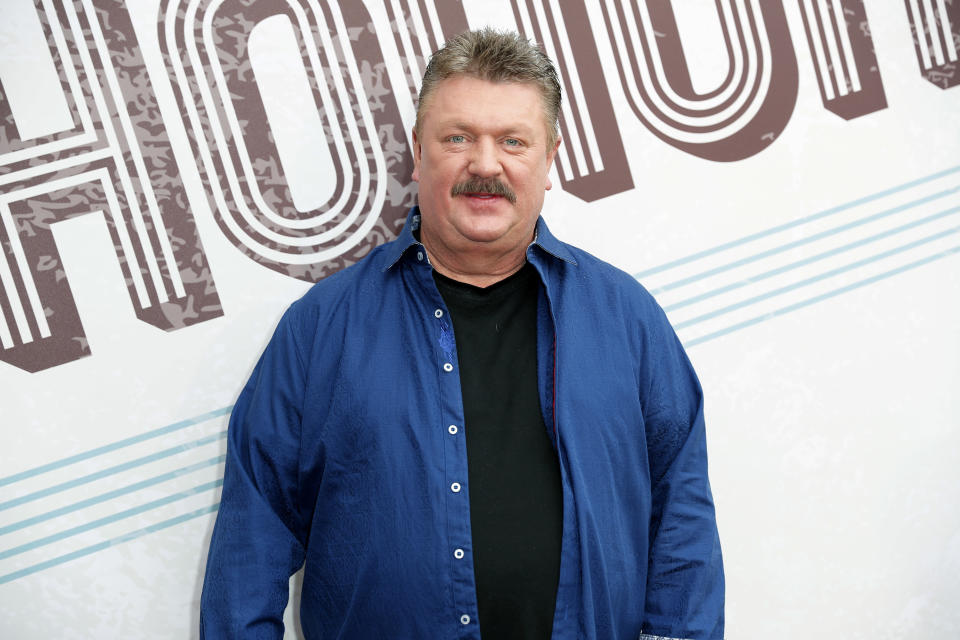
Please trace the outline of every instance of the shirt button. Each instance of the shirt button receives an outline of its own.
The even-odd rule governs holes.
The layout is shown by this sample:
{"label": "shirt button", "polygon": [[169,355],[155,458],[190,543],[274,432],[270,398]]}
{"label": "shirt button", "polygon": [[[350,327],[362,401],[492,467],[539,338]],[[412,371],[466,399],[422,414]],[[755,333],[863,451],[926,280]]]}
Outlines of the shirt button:
{"label": "shirt button", "polygon": [[442,309],[436,309],[434,314],[436,318],[440,318],[443,316],[443,312]]}
{"label": "shirt button", "polygon": [[448,428],[448,432],[452,435],[458,434],[457,433],[459,428],[455,425],[450,425]]}
{"label": "shirt button", "polygon": [[417,253],[417,259],[418,261],[422,261],[424,256],[423,257],[423,252],[419,251]]}
{"label": "shirt button", "polygon": [[451,484],[451,490],[455,493],[456,493],[460,492],[461,488],[461,487],[460,483],[456,482],[455,482]]}
{"label": "shirt button", "polygon": [[464,556],[464,551],[459,548],[454,551],[454,557],[457,559],[462,559]]}
{"label": "shirt button", "polygon": [[443,367],[444,371],[449,372],[453,371],[453,365],[450,363],[444,363]]}
{"label": "shirt button", "polygon": [[462,614],[464,615],[461,615],[460,620],[461,624],[466,625],[470,623],[470,616],[466,614]]}

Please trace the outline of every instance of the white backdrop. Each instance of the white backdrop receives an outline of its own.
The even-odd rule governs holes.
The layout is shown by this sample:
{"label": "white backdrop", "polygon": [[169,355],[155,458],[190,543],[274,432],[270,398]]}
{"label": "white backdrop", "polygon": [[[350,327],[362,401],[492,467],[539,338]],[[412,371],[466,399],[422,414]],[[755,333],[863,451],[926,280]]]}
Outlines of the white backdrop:
{"label": "white backdrop", "polygon": [[[960,87],[942,88],[921,77],[907,13],[912,2],[865,2],[888,107],[847,121],[824,109],[801,16],[803,1],[783,3],[798,62],[798,97],[788,124],[768,148],[733,163],[704,160],[661,141],[634,115],[616,74],[606,77],[634,188],[589,203],[563,191],[556,175],[543,212],[554,233],[636,275],[668,310],[705,388],[710,461],[727,577],[728,638],[960,638],[960,198]],[[136,319],[103,214],[74,217],[51,227],[92,354],[32,373],[0,361],[0,638],[195,638],[203,567],[217,502],[227,413],[284,308],[310,285],[250,260],[220,231],[161,54],[157,27],[159,0],[126,1],[222,306],[222,316],[167,333]],[[62,98],[44,94],[50,61],[32,38],[37,12],[30,0],[3,0],[0,24],[0,76],[23,138],[63,129]],[[716,55],[719,29],[712,1],[674,3],[695,87],[713,87],[726,71],[726,59]],[[463,0],[469,26],[517,27],[508,1]],[[604,69],[617,66],[598,0],[585,2]],[[386,50],[392,45],[384,5],[368,0],[366,4]],[[310,150],[284,158],[284,171],[310,176]],[[302,198],[322,197],[330,179],[320,176]],[[404,88],[402,67],[389,62],[391,85]],[[412,107],[399,100],[406,129],[413,123]],[[14,196],[10,178],[0,177],[1,196]]]}

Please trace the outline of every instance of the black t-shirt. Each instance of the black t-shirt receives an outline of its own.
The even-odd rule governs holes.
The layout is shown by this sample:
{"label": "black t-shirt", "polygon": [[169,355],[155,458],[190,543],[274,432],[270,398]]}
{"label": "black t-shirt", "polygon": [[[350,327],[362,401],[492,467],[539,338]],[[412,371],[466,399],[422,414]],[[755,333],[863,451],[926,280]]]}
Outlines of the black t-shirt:
{"label": "black t-shirt", "polygon": [[534,268],[528,263],[520,271],[484,289],[459,282],[434,272],[434,278],[451,315],[458,354],[465,420],[473,554],[481,635],[497,639],[548,639],[551,633],[559,573],[562,526],[562,495],[558,458],[540,408],[537,379],[537,302],[540,280]]}

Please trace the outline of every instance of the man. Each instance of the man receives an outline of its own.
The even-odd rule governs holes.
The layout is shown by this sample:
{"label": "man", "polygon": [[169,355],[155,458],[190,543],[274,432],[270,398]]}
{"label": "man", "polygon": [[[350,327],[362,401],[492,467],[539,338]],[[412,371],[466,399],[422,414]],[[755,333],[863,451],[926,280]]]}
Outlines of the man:
{"label": "man", "polygon": [[231,419],[222,500],[212,539],[202,599],[201,634],[207,638],[280,638],[290,575],[305,564],[300,615],[306,638],[463,638],[718,639],[723,633],[723,571],[707,471],[701,392],[695,375],[661,309],[632,277],[554,238],[539,215],[557,147],[560,87],[550,60],[518,35],[485,30],[457,35],[433,56],[424,76],[413,139],[419,200],[399,238],[374,250],[365,260],[320,282],[288,309],[236,405]]}

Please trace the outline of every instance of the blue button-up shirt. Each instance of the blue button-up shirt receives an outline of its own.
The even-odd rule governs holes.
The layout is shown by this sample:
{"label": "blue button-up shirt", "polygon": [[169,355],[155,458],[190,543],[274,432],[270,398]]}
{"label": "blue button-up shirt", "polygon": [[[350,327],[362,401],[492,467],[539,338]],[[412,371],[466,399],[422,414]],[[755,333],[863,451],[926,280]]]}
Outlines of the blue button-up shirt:
{"label": "blue button-up shirt", "polygon": [[[321,281],[287,311],[236,404],[230,422],[222,498],[210,548],[201,604],[201,638],[282,638],[289,576],[305,563],[300,614],[307,639],[435,639],[480,637],[472,558],[466,445],[457,353],[449,313],[435,285],[425,249],[414,236],[420,213],[414,208],[400,237],[373,250],[364,260]],[[537,344],[540,405],[560,462],[563,498],[562,553],[552,638],[610,640],[655,637],[713,640],[723,637],[724,585],[721,555],[708,479],[702,396],[697,378],[661,308],[631,276],[553,237],[541,218],[526,256],[543,281],[538,304]]]}

